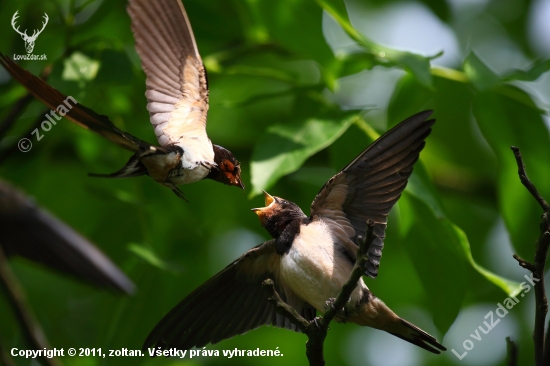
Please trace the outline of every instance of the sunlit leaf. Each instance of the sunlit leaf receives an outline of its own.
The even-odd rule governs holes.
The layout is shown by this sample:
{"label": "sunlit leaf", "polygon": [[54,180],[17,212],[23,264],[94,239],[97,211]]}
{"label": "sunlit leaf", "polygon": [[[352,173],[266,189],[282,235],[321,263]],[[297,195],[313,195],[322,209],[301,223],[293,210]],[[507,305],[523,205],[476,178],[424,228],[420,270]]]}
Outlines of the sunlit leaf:
{"label": "sunlit leaf", "polygon": [[509,81],[513,80],[530,81],[534,81],[538,79],[542,74],[550,70],[550,59],[546,60],[539,60],[534,63],[526,70],[521,70],[517,69],[512,71],[505,76],[503,80]]}
{"label": "sunlit leaf", "polygon": [[467,292],[467,262],[459,239],[449,221],[443,218],[438,218],[426,203],[405,191],[399,202],[400,213],[404,246],[411,259],[420,278],[429,300],[428,305],[434,318],[434,323],[442,333],[446,332],[454,321],[459,312]]}
{"label": "sunlit leaf", "polygon": [[[461,257],[469,262],[472,267],[488,280],[505,291],[510,296],[519,293],[519,283],[517,283],[495,274],[476,263],[472,255],[468,238],[465,232],[445,216],[437,190],[429,179],[423,165],[417,164],[415,168],[415,173],[411,177],[406,191],[424,203],[431,211],[430,215],[426,212],[425,214],[432,217],[440,225],[445,226],[446,235],[454,238],[452,239],[460,244],[461,252]],[[413,224],[412,219],[404,219],[404,230],[410,229]],[[441,245],[446,245],[442,241]]]}
{"label": "sunlit leaf", "polygon": [[432,77],[430,67],[429,58],[409,52],[396,50],[377,44],[362,34],[354,28],[349,19],[343,0],[317,0],[317,2],[342,28],[346,33],[369,53],[377,58],[378,62],[382,64],[388,62],[397,64],[413,74],[419,81],[422,84],[430,88],[432,87]]}
{"label": "sunlit leaf", "polygon": [[73,81],[88,81],[93,80],[96,76],[99,69],[100,65],[99,61],[94,60],[90,58],[82,53],[78,52],[74,52],[70,57],[64,60],[64,67],[62,76],[64,80]]}
{"label": "sunlit leaf", "polygon": [[178,272],[179,270],[174,266],[160,258],[153,250],[151,247],[150,247],[135,243],[130,243],[128,246],[128,250],[151,265],[158,268],[162,270],[169,271]]}
{"label": "sunlit leaf", "polygon": [[279,178],[296,170],[312,155],[328,146],[347,130],[357,117],[349,116],[338,120],[330,119],[317,119],[313,118],[306,121],[285,125],[274,125],[260,138],[253,152],[251,167],[252,183],[252,191],[249,195],[252,197],[271,187]]}
{"label": "sunlit leaf", "polygon": [[[449,222],[456,235],[460,242],[463,249],[465,255],[472,267],[482,275],[488,280],[503,290],[509,296],[515,296],[520,293],[522,289],[520,283],[513,281],[509,280],[490,271],[486,269],[474,261],[472,254],[469,241],[465,233],[457,226]],[[512,262],[512,259],[509,260]]]}
{"label": "sunlit leaf", "polygon": [[466,74],[475,87],[479,90],[486,90],[491,88],[495,86],[500,82],[500,78],[472,51],[465,60],[463,67]]}
{"label": "sunlit leaf", "polygon": [[514,247],[522,257],[529,257],[533,255],[534,243],[538,234],[538,227],[539,217],[541,213],[540,208],[519,180],[517,164],[510,147],[515,146],[520,148],[526,167],[529,176],[544,197],[550,197],[550,187],[546,183],[550,181],[550,140],[548,130],[541,116],[538,112],[515,100],[493,93],[487,92],[477,94],[474,105],[474,115],[483,135],[497,156],[498,164],[497,194],[501,213],[511,237]]}

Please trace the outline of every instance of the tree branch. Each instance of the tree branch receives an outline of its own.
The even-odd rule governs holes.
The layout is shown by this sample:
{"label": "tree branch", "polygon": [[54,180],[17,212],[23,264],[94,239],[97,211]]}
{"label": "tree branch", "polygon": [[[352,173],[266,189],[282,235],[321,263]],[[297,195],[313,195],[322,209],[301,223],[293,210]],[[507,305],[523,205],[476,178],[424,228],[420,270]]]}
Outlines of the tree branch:
{"label": "tree branch", "polygon": [[275,289],[273,280],[268,278],[262,284],[262,286],[266,292],[268,296],[268,301],[272,302],[276,307],[276,311],[287,318],[300,329],[303,333],[307,333],[310,326],[310,322],[304,318],[292,307],[283,301],[278,294]]}
{"label": "tree branch", "polygon": [[265,280],[262,284],[268,295],[268,301],[272,302],[276,307],[276,311],[286,317],[302,331],[308,338],[306,345],[306,354],[310,366],[321,366],[325,365],[324,354],[324,343],[330,323],[340,310],[342,310],[349,299],[359,280],[365,271],[366,265],[368,261],[367,253],[375,238],[374,231],[374,220],[368,220],[365,238],[359,238],[359,242],[356,263],[348,279],[342,288],[335,300],[327,299],[333,303],[328,309],[323,316],[318,316],[311,322],[305,319],[293,308],[284,302],[277,293],[274,287],[274,282],[270,279]]}
{"label": "tree branch", "polygon": [[535,272],[535,266],[529,262],[520,257],[516,254],[513,254],[514,259],[516,259],[517,260],[519,265],[524,268],[532,272]]}
{"label": "tree branch", "polygon": [[539,204],[544,211],[548,211],[550,208],[549,204],[544,200],[537,190],[533,183],[531,182],[526,173],[525,168],[520,151],[518,147],[512,146],[511,148],[515,156],[518,167],[518,172],[520,179],[522,183],[528,190]]}
{"label": "tree branch", "polygon": [[533,335],[535,354],[535,363],[537,366],[548,365],[550,361],[549,349],[545,349],[545,343],[547,347],[550,342],[547,333],[545,341],[544,331],[548,306],[544,282],[544,270],[550,244],[550,207],[538,192],[536,188],[527,176],[519,148],[515,147],[510,147],[514,153],[518,167],[518,173],[521,181],[545,212],[541,216],[540,227],[540,234],[536,243],[534,264],[529,263],[524,260],[515,254],[514,257],[518,262],[520,266],[527,269],[532,272],[535,283],[535,299],[536,303],[535,316],[535,322]]}
{"label": "tree branch", "polygon": [[518,366],[518,356],[517,347],[514,341],[512,341],[510,337],[506,337],[507,347],[507,360],[506,365],[509,366]]}
{"label": "tree branch", "polygon": [[[32,348],[36,350],[50,349],[49,344],[40,325],[36,320],[30,308],[26,302],[25,294],[16,277],[10,267],[6,255],[0,245],[0,285],[4,290],[15,313],[18,321],[22,326],[24,335]],[[61,366],[60,362],[54,358],[41,357],[42,362],[48,366]]]}

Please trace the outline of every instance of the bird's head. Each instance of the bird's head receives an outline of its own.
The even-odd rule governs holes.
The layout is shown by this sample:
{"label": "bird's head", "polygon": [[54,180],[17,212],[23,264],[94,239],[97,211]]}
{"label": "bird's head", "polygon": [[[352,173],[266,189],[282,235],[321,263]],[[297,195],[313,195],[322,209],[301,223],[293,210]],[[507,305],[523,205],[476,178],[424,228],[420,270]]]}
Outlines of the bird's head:
{"label": "bird's head", "polygon": [[297,219],[301,219],[307,216],[302,211],[299,206],[294,203],[279,197],[273,196],[264,191],[265,203],[266,207],[252,209],[258,216],[262,225],[269,233],[272,237],[277,238],[284,230],[289,223]]}
{"label": "bird's head", "polygon": [[213,145],[215,154],[214,159],[218,167],[217,169],[212,169],[211,174],[207,177],[227,185],[236,186],[244,190],[245,186],[241,179],[241,171],[240,164],[230,151],[218,145]]}

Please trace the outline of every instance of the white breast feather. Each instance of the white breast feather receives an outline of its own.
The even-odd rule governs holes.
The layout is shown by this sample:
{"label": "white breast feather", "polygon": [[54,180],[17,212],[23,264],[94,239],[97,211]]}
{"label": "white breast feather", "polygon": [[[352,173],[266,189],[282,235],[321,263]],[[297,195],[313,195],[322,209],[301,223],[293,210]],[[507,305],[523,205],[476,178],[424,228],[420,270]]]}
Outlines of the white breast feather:
{"label": "white breast feather", "polygon": [[[343,254],[336,249],[333,237],[327,225],[319,220],[306,225],[302,225],[299,233],[296,237],[288,254],[283,255],[281,262],[281,275],[284,282],[301,298],[316,308],[319,312],[324,312],[326,308],[326,301],[330,298],[335,298],[350,275],[353,266]],[[360,288],[366,288],[362,279],[352,294],[352,303],[360,300]]]}

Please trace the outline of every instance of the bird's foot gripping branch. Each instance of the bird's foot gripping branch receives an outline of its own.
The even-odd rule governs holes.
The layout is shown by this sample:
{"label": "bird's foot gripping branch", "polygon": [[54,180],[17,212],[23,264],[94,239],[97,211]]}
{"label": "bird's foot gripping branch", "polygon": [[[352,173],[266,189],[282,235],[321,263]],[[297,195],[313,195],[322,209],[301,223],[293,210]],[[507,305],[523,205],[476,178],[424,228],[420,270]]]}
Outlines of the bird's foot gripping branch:
{"label": "bird's foot gripping branch", "polygon": [[359,238],[356,263],[348,279],[342,288],[336,299],[328,299],[331,305],[323,316],[319,316],[310,321],[306,320],[292,307],[283,301],[275,289],[273,279],[266,279],[262,284],[268,296],[268,300],[274,304],[278,313],[286,317],[302,331],[308,338],[306,346],[306,354],[310,365],[325,365],[323,350],[325,337],[326,338],[330,322],[337,316],[341,315],[344,311],[344,306],[349,299],[359,280],[365,271],[368,260],[367,254],[371,245],[376,237],[374,233],[374,220],[368,220],[366,234],[364,238]]}

